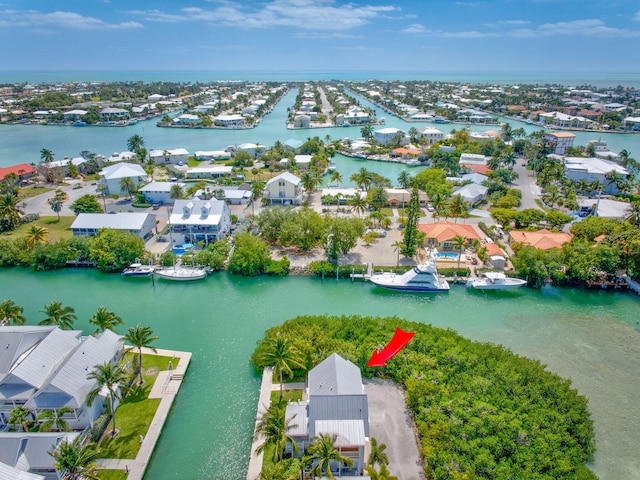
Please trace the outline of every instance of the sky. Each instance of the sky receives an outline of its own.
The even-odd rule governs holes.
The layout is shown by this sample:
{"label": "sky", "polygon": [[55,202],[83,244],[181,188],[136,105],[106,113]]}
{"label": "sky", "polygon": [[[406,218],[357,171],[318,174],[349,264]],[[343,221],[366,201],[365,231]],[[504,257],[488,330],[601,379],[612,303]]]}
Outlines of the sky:
{"label": "sky", "polygon": [[0,0],[0,71],[45,70],[107,70],[334,71],[523,72],[640,72],[640,2],[623,0],[500,0],[494,1],[392,0],[180,0]]}

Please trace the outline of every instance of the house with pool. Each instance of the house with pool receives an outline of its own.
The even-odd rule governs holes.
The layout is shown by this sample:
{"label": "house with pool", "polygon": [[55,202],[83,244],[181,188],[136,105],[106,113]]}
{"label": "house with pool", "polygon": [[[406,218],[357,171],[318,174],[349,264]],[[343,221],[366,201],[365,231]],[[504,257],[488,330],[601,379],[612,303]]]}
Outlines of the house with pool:
{"label": "house with pool", "polygon": [[430,250],[436,249],[440,254],[447,255],[455,255],[459,254],[459,250],[454,243],[454,239],[458,236],[464,237],[468,242],[473,240],[482,238],[475,226],[467,224],[458,224],[447,221],[441,221],[434,223],[420,223],[417,229],[425,234],[425,240]]}
{"label": "house with pool", "polygon": [[194,199],[182,200],[175,200],[174,207],[169,219],[169,222],[174,233],[182,234],[185,239],[194,244],[202,240],[207,245],[223,238],[229,235],[231,228],[231,216],[229,207],[225,201],[212,198],[205,200]]}

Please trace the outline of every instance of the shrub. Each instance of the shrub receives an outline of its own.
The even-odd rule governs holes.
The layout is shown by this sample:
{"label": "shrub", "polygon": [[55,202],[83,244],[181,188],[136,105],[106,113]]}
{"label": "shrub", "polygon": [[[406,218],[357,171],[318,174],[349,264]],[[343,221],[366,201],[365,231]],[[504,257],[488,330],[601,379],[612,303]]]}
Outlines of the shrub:
{"label": "shrub", "polygon": [[22,218],[22,222],[26,224],[26,223],[30,223],[36,221],[40,219],[40,215],[36,213],[31,213],[24,215]]}
{"label": "shrub", "polygon": [[92,442],[97,442],[99,441],[109,422],[110,418],[108,414],[104,413],[97,418],[94,422],[93,427],[89,430],[89,435]]}
{"label": "shrub", "polygon": [[290,266],[290,262],[286,254],[282,259],[277,261],[273,260],[269,263],[265,269],[265,274],[275,276],[280,276],[280,277],[288,275]]}

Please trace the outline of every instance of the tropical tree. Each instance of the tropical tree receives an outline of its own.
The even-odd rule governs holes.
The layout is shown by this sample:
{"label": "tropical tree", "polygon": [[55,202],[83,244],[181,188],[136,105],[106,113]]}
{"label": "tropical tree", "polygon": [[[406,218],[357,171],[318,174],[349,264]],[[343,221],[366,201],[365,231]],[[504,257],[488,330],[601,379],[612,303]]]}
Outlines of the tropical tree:
{"label": "tropical tree", "polygon": [[359,216],[367,211],[367,201],[365,197],[360,195],[357,193],[351,197],[347,199],[347,203],[355,213]]}
{"label": "tropical tree", "polygon": [[[77,215],[80,213],[102,213],[103,209],[100,205],[95,195],[91,194],[85,194],[77,199],[72,203],[70,207],[73,212]],[[104,199],[104,189],[103,191],[103,201]],[[105,208],[106,210],[106,203]]]}
{"label": "tropical tree", "polygon": [[19,406],[14,408],[11,412],[7,423],[12,426],[14,431],[18,431],[18,426],[22,431],[27,432],[32,428],[33,422],[31,419],[31,413],[28,408],[23,406]]}
{"label": "tropical tree", "polygon": [[71,430],[67,422],[62,418],[66,414],[70,414],[74,413],[74,409],[70,407],[63,407],[51,410],[44,410],[36,417],[36,421],[40,423],[39,430],[44,432],[57,431],[69,431]]}
{"label": "tropical tree", "polygon": [[51,150],[44,148],[40,151],[40,159],[46,163],[51,163],[54,159],[54,154]]}
{"label": "tropical tree", "polygon": [[412,181],[412,177],[406,170],[402,170],[398,175],[397,179],[398,183],[401,187],[406,189],[410,186]]}
{"label": "tropical tree", "polygon": [[21,217],[24,213],[18,205],[19,203],[19,198],[16,194],[10,193],[6,193],[0,197],[0,231],[13,230],[21,223]]}
{"label": "tropical tree", "polygon": [[47,200],[49,205],[50,205],[51,210],[55,212],[57,215],[58,221],[60,218],[60,212],[62,208],[63,203],[63,199],[58,195],[57,195]]}
{"label": "tropical tree", "polygon": [[256,182],[251,185],[251,196],[252,216],[254,213],[254,207],[256,202],[260,199],[264,192],[265,188],[265,184],[262,182]]}
{"label": "tropical tree", "polygon": [[329,184],[333,183],[336,186],[344,182],[342,176],[339,171],[335,170],[331,173]]}
{"label": "tropical tree", "polygon": [[120,401],[122,398],[120,388],[124,386],[128,378],[128,373],[115,362],[105,362],[104,364],[96,365],[92,371],[87,375],[87,379],[96,381],[98,385],[87,394],[87,405],[91,406],[97,395],[105,388],[107,389],[107,397],[109,409],[109,413],[112,417],[112,437],[116,436],[116,426],[115,405],[116,401]]}
{"label": "tropical tree", "polygon": [[300,182],[303,188],[307,193],[310,198],[311,194],[316,188],[318,184],[318,179],[317,175],[315,175],[313,171],[308,170],[302,174],[300,178]]}
{"label": "tropical tree", "polygon": [[25,241],[27,248],[31,249],[35,247],[36,245],[46,243],[48,235],[48,231],[45,227],[34,225],[32,225],[25,234]]}
{"label": "tropical tree", "polygon": [[99,480],[98,469],[96,460],[102,456],[102,451],[94,442],[84,443],[84,436],[78,435],[71,441],[65,438],[47,453],[54,459],[54,465],[57,470],[63,473],[65,479],[72,480]]}
{"label": "tropical tree", "polygon": [[176,183],[171,186],[170,191],[170,198],[175,200],[176,199],[183,199],[184,197],[184,190],[181,184],[177,183]]}
{"label": "tropical tree", "polygon": [[325,475],[332,480],[336,480],[331,469],[331,462],[338,462],[340,466],[345,465],[350,468],[353,463],[353,459],[341,454],[335,446],[338,435],[323,433],[318,436],[314,437],[307,449],[307,453],[303,457],[303,463],[306,465],[313,465],[309,472],[313,477]]}
{"label": "tropical tree", "polygon": [[298,446],[296,442],[287,432],[292,428],[298,426],[293,424],[294,418],[286,419],[286,409],[281,403],[270,407],[264,414],[256,426],[253,436],[254,441],[264,438],[264,442],[257,447],[256,453],[260,454],[271,447],[273,454],[272,461],[276,463],[281,461],[287,444],[291,442],[294,452],[298,452]]}
{"label": "tropical tree", "polygon": [[370,453],[368,459],[368,465],[374,466],[377,464],[384,465],[388,465],[389,462],[388,457],[384,452],[386,448],[386,444],[382,443],[378,444],[377,439],[372,437],[371,440],[371,446]]}
{"label": "tropical tree", "polygon": [[89,323],[96,325],[97,327],[91,335],[95,335],[106,330],[110,330],[117,333],[116,328],[117,325],[121,325],[124,323],[122,319],[113,312],[107,310],[104,306],[100,306],[97,310],[95,314],[89,319]]}
{"label": "tropical tree", "polygon": [[450,214],[456,218],[456,223],[458,217],[465,216],[468,210],[469,206],[468,202],[466,202],[460,194],[452,196],[450,203]]}
{"label": "tropical tree", "polygon": [[403,230],[403,241],[400,251],[405,257],[410,258],[416,255],[421,238],[421,235],[418,229],[418,222],[420,215],[419,193],[418,189],[414,187],[412,190],[407,211],[407,216],[405,226]]}
{"label": "tropical tree", "polygon": [[24,309],[22,306],[16,305],[13,300],[4,300],[0,305],[0,326],[4,326],[8,325],[12,323],[15,325],[22,325],[26,323],[26,318],[23,314]]}
{"label": "tropical tree", "polygon": [[41,325],[55,325],[64,330],[69,330],[73,328],[73,324],[77,317],[75,314],[75,310],[70,306],[62,306],[62,302],[54,301],[49,304],[45,305],[44,309],[40,312],[46,314],[47,318],[38,323]]}
{"label": "tropical tree", "polygon": [[367,194],[367,201],[372,208],[378,211],[385,207],[388,202],[388,195],[386,189],[379,187],[372,187]]}
{"label": "tropical tree", "polygon": [[293,376],[293,368],[305,369],[304,359],[302,355],[291,339],[279,333],[275,334],[277,335],[268,338],[265,342],[264,349],[260,355],[260,360],[264,365],[273,366],[279,379],[280,387],[280,400],[282,400],[283,390],[283,373],[286,373],[291,379]]}
{"label": "tropical tree", "polygon": [[133,347],[138,349],[138,366],[139,384],[143,385],[142,366],[142,353],[141,349],[144,347],[149,348],[154,352],[158,350],[150,344],[160,338],[153,335],[153,330],[147,326],[140,326],[139,324],[135,327],[129,328],[128,332],[125,336],[125,340],[133,345]]}
{"label": "tropical tree", "polygon": [[398,480],[398,477],[391,475],[386,464],[381,464],[379,471],[376,471],[375,467],[369,465],[365,467],[365,469],[371,480]]}
{"label": "tropical tree", "polygon": [[460,267],[460,263],[462,256],[463,251],[465,247],[467,244],[467,240],[464,236],[457,234],[451,241],[452,245],[456,247],[457,247],[459,251],[458,260],[458,268]]}
{"label": "tropical tree", "polygon": [[361,128],[360,131],[361,134],[364,139],[369,140],[373,137],[373,134],[374,130],[372,125],[366,125]]}
{"label": "tropical tree", "polygon": [[361,189],[368,190],[373,180],[373,172],[369,171],[363,167],[358,172],[354,173],[350,176],[350,181],[354,182]]}
{"label": "tropical tree", "polygon": [[143,137],[138,134],[134,134],[134,135],[130,137],[127,141],[127,150],[133,153],[137,153],[141,148],[145,146],[145,143]]}
{"label": "tropical tree", "polygon": [[624,218],[624,220],[636,227],[640,227],[640,201],[636,201],[631,203],[629,208]]}
{"label": "tropical tree", "polygon": [[137,190],[136,184],[132,177],[122,177],[119,181],[120,191],[123,193],[127,193],[131,200],[133,195]]}

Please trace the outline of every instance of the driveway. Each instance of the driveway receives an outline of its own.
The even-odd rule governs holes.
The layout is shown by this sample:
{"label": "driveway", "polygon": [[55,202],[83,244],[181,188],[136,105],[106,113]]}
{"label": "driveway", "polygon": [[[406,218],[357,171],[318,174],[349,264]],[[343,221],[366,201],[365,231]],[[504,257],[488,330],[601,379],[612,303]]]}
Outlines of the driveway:
{"label": "driveway", "polygon": [[425,478],[417,444],[417,437],[414,431],[412,421],[405,403],[404,393],[401,387],[389,380],[374,379],[364,380],[365,390],[368,397],[369,407],[370,435],[377,440],[379,444],[384,443],[387,447],[385,451],[389,460],[389,471],[401,480],[417,480]]}
{"label": "driveway", "polygon": [[520,176],[515,180],[513,185],[522,192],[521,205],[521,209],[535,209],[542,210],[535,200],[541,195],[539,187],[536,185],[533,173],[521,164],[523,160],[519,156],[518,161],[514,167],[514,171]]}

